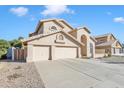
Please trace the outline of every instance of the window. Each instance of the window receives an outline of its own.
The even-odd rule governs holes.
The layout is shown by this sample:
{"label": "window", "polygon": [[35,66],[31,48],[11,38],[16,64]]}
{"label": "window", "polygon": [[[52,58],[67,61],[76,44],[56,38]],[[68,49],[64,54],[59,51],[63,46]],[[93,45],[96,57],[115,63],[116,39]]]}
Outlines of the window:
{"label": "window", "polygon": [[58,29],[54,26],[51,26],[50,29],[52,31],[56,31]]}
{"label": "window", "polygon": [[90,53],[93,53],[93,45],[94,44],[90,43]]}
{"label": "window", "polygon": [[59,40],[63,40],[63,38],[64,40],[63,35],[59,35]]}
{"label": "window", "polygon": [[56,37],[55,43],[59,43],[64,44],[65,43],[64,38],[65,37],[61,34],[57,34]]}

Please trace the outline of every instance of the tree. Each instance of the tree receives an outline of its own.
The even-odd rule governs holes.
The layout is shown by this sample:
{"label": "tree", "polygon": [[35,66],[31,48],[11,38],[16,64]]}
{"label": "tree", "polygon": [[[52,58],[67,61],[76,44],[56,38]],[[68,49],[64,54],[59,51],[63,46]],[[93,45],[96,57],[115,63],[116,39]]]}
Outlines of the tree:
{"label": "tree", "polygon": [[11,46],[12,47],[16,47],[20,48],[24,45],[22,45],[22,41],[21,40],[25,38],[21,37],[17,38],[19,39],[15,39],[11,41],[9,41],[9,42]]}
{"label": "tree", "polygon": [[4,56],[6,55],[7,51],[7,50],[10,46],[9,42],[5,40],[1,39],[0,40],[0,59]]}
{"label": "tree", "polygon": [[21,36],[17,39],[20,40],[24,39],[25,38]]}
{"label": "tree", "polygon": [[19,40],[16,41],[18,42],[15,42],[13,46],[15,47],[22,48],[22,42]]}

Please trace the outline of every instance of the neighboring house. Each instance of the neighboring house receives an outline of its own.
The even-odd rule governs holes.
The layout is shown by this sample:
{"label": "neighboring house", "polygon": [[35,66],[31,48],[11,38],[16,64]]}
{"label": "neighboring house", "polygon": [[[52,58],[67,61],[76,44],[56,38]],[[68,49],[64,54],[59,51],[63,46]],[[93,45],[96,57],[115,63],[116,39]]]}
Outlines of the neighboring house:
{"label": "neighboring house", "polygon": [[104,54],[113,55],[119,55],[121,53],[122,47],[121,43],[117,40],[113,34],[109,33],[110,34],[98,35],[100,36],[95,36],[95,38],[97,42],[96,43],[96,48],[95,46],[96,50],[95,54],[96,52],[96,56],[101,56],[102,57],[106,55]]}
{"label": "neighboring house", "polygon": [[68,24],[65,20],[61,19],[45,19],[47,20],[43,20],[39,21],[39,22],[36,28],[35,32],[34,32],[30,34],[28,39],[23,40],[23,43],[27,49],[27,62],[34,62],[44,60],[51,60],[67,58],[73,58],[86,57],[90,58],[91,57],[95,57],[95,44],[96,40],[92,37],[90,35],[90,30],[89,32],[88,28],[84,27],[74,29],[73,27]]}

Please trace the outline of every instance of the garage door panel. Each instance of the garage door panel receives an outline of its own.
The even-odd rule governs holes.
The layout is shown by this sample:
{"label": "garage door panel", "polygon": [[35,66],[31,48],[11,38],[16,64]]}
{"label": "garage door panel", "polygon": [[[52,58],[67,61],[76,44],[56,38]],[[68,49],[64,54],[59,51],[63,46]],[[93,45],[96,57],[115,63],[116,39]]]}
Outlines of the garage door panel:
{"label": "garage door panel", "polygon": [[69,58],[76,58],[77,54],[77,48],[65,47],[56,47],[55,50],[55,59]]}
{"label": "garage door panel", "polygon": [[120,53],[120,49],[115,49],[115,54],[119,54]]}
{"label": "garage door panel", "polygon": [[49,58],[49,52],[50,48],[49,47],[37,46],[36,46],[33,48],[34,52],[34,60],[37,61],[44,60],[48,60]]}

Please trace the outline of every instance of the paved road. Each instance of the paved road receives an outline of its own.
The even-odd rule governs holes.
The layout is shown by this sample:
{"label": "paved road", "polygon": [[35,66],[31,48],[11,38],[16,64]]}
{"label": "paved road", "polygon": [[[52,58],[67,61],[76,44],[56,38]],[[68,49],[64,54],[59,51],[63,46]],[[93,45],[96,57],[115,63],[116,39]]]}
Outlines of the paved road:
{"label": "paved road", "polygon": [[100,87],[104,88],[109,87],[109,88],[116,87],[124,87],[124,64],[121,65],[115,64],[101,63],[100,60],[92,59],[62,59],[58,60],[52,61],[47,61],[35,62],[36,67],[45,85],[45,87],[54,88],[78,88],[76,87],[81,88],[89,87],[91,88],[96,87]]}

